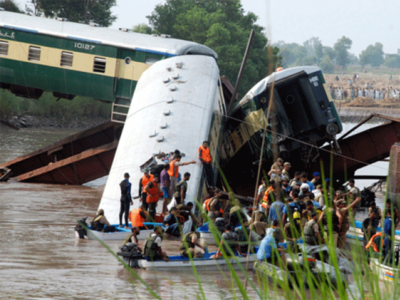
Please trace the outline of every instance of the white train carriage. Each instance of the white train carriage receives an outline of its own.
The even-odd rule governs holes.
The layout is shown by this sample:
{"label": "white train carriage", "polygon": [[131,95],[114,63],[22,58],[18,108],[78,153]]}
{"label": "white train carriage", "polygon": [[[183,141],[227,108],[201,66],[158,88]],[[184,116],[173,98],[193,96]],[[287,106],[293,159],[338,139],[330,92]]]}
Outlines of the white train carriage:
{"label": "white train carriage", "polygon": [[[133,196],[138,195],[139,181],[143,174],[140,167],[155,155],[161,152],[167,153],[178,149],[187,156],[182,158],[182,162],[194,160],[198,163],[185,166],[180,168],[180,173],[190,172],[191,176],[188,186],[186,202],[194,202],[206,194],[206,187],[203,168],[198,158],[198,148],[204,140],[210,140],[210,147],[214,162],[219,161],[218,146],[221,141],[223,115],[225,114],[225,104],[222,93],[218,67],[214,57],[194,55],[169,58],[158,62],[145,71],[138,82],[114,159],[99,207],[105,210],[105,214],[111,223],[118,223],[121,193],[119,185],[125,172],[129,172]],[[135,200],[132,209],[140,205],[139,200]]]}

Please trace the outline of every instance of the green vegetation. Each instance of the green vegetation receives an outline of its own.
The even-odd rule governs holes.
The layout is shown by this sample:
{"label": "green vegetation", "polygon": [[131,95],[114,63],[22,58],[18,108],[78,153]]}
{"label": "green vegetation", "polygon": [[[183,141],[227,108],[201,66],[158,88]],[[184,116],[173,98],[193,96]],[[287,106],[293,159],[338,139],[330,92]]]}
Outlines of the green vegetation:
{"label": "green vegetation", "polygon": [[264,33],[265,28],[255,24],[258,18],[253,12],[245,13],[239,0],[218,0],[214,1],[204,0],[167,0],[165,4],[157,5],[151,15],[147,17],[150,25],[142,24],[133,27],[134,31],[146,33],[169,34],[174,38],[192,41],[208,46],[219,54],[218,63],[221,75],[226,75],[233,84],[235,84],[251,29],[255,29],[255,37],[244,72],[239,92],[242,96],[257,82],[272,72],[275,68],[281,64],[281,59],[278,48],[269,46],[268,41]]}
{"label": "green vegetation", "polygon": [[66,18],[72,22],[81,22],[88,24],[92,22],[98,24],[103,27],[108,27],[116,20],[116,16],[112,15],[111,8],[116,5],[116,0],[67,0],[69,1],[61,0],[30,0],[30,5],[26,5],[27,12],[38,16],[44,15],[52,18],[57,17]]}
{"label": "green vegetation", "polygon": [[383,44],[379,43],[375,43],[375,45],[369,45],[360,55],[360,62],[361,66],[370,65],[373,67],[378,67],[383,64],[384,60]]}
{"label": "green vegetation", "polygon": [[39,100],[21,98],[16,96],[7,90],[1,89],[0,92],[0,117],[7,118],[16,115],[28,115],[42,117],[55,117],[65,121],[74,119],[78,119],[98,117],[108,118],[111,111],[111,103],[104,103],[93,99],[81,97],[76,97],[72,100],[61,99],[57,101],[57,99],[50,93],[44,93]]}
{"label": "green vegetation", "polygon": [[0,7],[5,9],[7,11],[13,12],[22,13],[22,12],[19,8],[17,4],[12,0],[5,0],[1,2],[0,3]]}

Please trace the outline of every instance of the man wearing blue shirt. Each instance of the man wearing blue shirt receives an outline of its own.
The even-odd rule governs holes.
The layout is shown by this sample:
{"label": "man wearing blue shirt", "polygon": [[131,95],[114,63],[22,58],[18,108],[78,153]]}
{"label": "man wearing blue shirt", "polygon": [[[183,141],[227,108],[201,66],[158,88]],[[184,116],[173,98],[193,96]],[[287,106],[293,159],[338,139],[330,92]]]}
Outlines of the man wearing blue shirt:
{"label": "man wearing blue shirt", "polygon": [[393,232],[393,223],[391,215],[391,211],[389,208],[386,212],[386,219],[385,219],[383,228],[385,236],[384,241],[384,257],[386,258],[387,255],[392,253],[392,238],[394,233]]}
{"label": "man wearing blue shirt", "polygon": [[300,179],[302,183],[307,183],[307,185],[309,186],[309,190],[311,193],[314,189],[315,190],[314,184],[310,181],[308,181],[307,176],[307,175],[308,174],[304,173],[302,174]]}
{"label": "man wearing blue shirt", "polygon": [[281,200],[282,199],[277,199],[271,206],[269,211],[268,222],[270,225],[275,220],[281,221],[282,217],[282,211],[284,207],[285,206]]}
{"label": "man wearing blue shirt", "polygon": [[278,261],[278,256],[280,256],[283,262],[283,266],[285,267],[286,265],[286,261],[284,253],[284,249],[276,246],[275,240],[273,236],[275,231],[273,228],[268,228],[266,232],[266,235],[261,242],[259,249],[257,253],[257,259],[261,262],[266,261],[270,263],[275,263],[275,265],[279,266]]}

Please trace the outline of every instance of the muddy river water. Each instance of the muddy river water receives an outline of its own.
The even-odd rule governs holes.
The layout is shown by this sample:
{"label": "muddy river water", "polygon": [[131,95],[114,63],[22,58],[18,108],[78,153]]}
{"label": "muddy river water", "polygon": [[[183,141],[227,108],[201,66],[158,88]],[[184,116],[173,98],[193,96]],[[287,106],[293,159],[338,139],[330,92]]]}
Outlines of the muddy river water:
{"label": "muddy river water", "polygon": [[[0,298],[7,299],[152,299],[145,286],[125,269],[108,251],[96,241],[86,240],[76,240],[74,232],[76,219],[85,216],[93,216],[97,209],[102,192],[103,179],[84,186],[50,185],[8,182],[10,183],[0,183]],[[73,133],[67,130],[23,129],[18,132],[5,127],[0,127],[0,163],[28,153],[50,144]],[[197,298],[200,290],[192,270],[166,273],[139,270],[138,274],[147,282],[152,289],[164,299],[190,299]],[[229,299],[233,298],[232,283],[229,273],[214,272],[210,271],[199,274],[204,291],[207,299]],[[177,254],[178,243],[166,241],[164,245],[168,254]],[[119,241],[110,241],[106,244],[114,251],[118,251]],[[248,288],[249,298],[255,298],[256,294],[253,290]],[[254,272],[249,272],[250,278],[256,280]],[[378,168],[384,172],[385,165]]]}

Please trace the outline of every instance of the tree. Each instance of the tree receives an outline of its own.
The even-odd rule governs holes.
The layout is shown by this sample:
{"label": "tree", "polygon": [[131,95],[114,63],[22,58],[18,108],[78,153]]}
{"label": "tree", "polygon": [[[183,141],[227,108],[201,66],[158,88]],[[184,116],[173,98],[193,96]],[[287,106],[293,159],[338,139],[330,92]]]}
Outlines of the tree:
{"label": "tree", "polygon": [[334,65],[332,61],[329,56],[330,55],[325,55],[323,59],[321,61],[319,65],[319,66],[323,72],[329,73],[333,73],[334,69]]}
{"label": "tree", "polygon": [[398,54],[386,54],[384,62],[384,65],[388,67],[389,68],[400,68],[400,55]]}
{"label": "tree", "polygon": [[218,53],[219,57],[218,62],[221,74],[226,75],[232,83],[235,83],[251,29],[256,30],[252,46],[243,75],[239,92],[242,94],[250,89],[255,83],[268,75],[268,70],[272,70],[281,65],[281,58],[278,48],[270,46],[264,32],[264,28],[256,24],[257,16],[251,12],[245,13],[239,0],[217,0],[213,1],[205,0],[167,0],[165,4],[158,4],[148,18],[150,26],[154,33],[162,33],[169,34],[174,38],[192,41],[208,46]]}
{"label": "tree", "polygon": [[383,64],[384,60],[383,44],[379,43],[375,43],[375,45],[369,45],[365,50],[361,52],[360,57],[360,62],[362,66],[364,66],[368,64],[372,66],[373,67],[378,67]]}
{"label": "tree", "polygon": [[317,44],[323,45],[318,37],[312,37],[304,42],[303,45],[307,50],[308,56],[314,56],[315,54],[315,48]]}
{"label": "tree", "polygon": [[88,24],[92,22],[104,27],[108,27],[116,20],[116,16],[112,15],[111,8],[116,5],[116,0],[32,0],[32,3],[42,10],[46,17],[59,17],[66,18],[70,21],[75,22],[81,22]]}
{"label": "tree", "polygon": [[0,3],[0,7],[5,9],[7,11],[11,12],[22,13],[22,12],[19,8],[17,4],[12,0],[5,0],[1,2]]}
{"label": "tree", "polygon": [[333,63],[336,58],[336,54],[335,50],[331,47],[327,46],[323,46],[323,53],[325,55],[323,56],[328,55],[331,61],[332,61]]}
{"label": "tree", "polygon": [[342,38],[337,41],[334,45],[334,49],[336,54],[336,63],[344,68],[346,67],[349,62],[349,53],[348,51],[351,47],[352,43],[351,39],[348,38],[344,36]]}
{"label": "tree", "polygon": [[316,43],[318,44],[314,45],[314,50],[315,54],[316,62],[319,64],[324,56],[322,43]]}
{"label": "tree", "polygon": [[135,25],[132,30],[134,32],[146,34],[152,34],[153,32],[152,28],[146,24],[142,23],[142,24]]}

